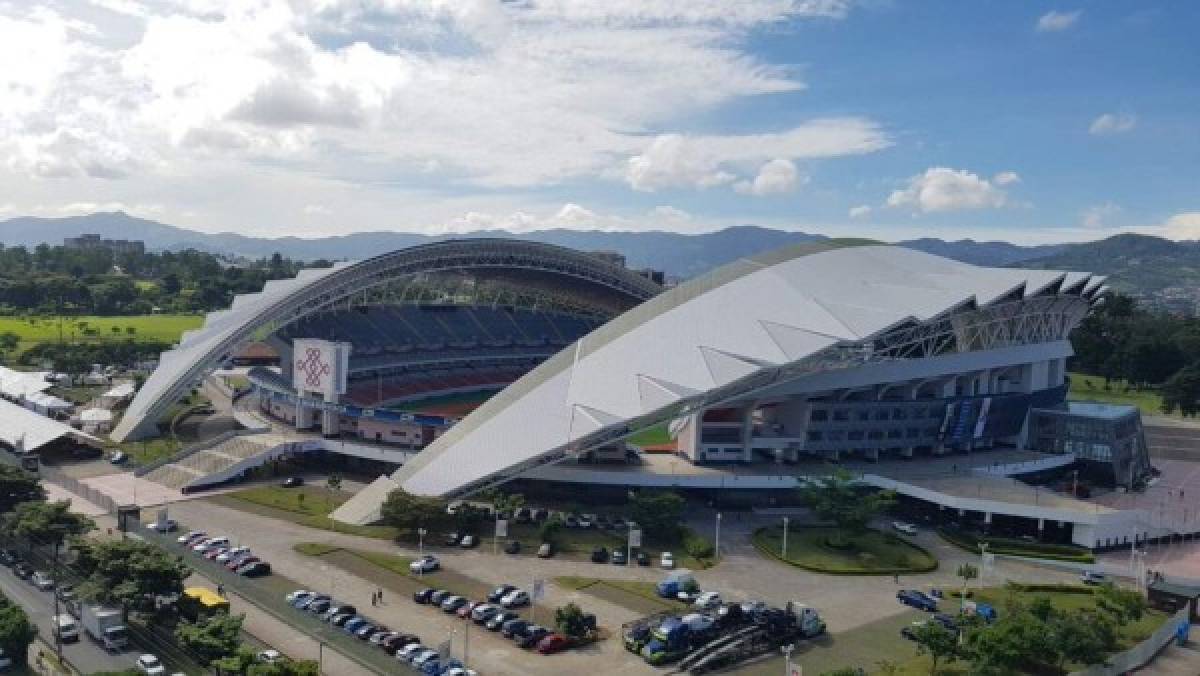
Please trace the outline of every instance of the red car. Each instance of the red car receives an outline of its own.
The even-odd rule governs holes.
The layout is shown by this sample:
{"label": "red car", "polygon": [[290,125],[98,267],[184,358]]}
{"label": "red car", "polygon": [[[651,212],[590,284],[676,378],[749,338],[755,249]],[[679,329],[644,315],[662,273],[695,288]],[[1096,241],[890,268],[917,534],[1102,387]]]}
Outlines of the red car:
{"label": "red car", "polygon": [[466,618],[470,616],[472,612],[481,602],[476,601],[470,601],[456,611],[456,615],[460,618]]}
{"label": "red car", "polygon": [[218,547],[208,551],[203,554],[204,558],[211,560],[215,560],[217,556],[218,556],[226,551],[228,551],[229,547]]}
{"label": "red car", "polygon": [[538,652],[545,655],[561,652],[569,647],[569,640],[561,634],[557,633],[553,633],[543,638],[539,643],[537,647]]}

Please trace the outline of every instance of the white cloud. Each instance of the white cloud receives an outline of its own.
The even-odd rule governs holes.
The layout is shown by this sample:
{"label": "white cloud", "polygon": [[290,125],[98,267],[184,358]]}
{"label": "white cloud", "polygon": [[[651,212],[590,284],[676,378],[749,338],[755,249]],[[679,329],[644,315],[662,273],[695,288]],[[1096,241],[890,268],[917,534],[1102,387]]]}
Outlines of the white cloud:
{"label": "white cloud", "polygon": [[[799,159],[817,159],[870,153],[889,146],[891,142],[878,124],[859,118],[829,118],[809,121],[784,132],[733,136],[687,136],[675,134],[657,136],[642,152],[628,159],[625,178],[635,190],[650,192],[668,188],[708,188],[734,182],[740,176],[748,176],[753,167],[766,162],[767,176],[764,180],[769,184],[795,168],[793,161]],[[751,187],[758,181],[758,174],[746,179]],[[791,164],[790,170],[782,162]]]}
{"label": "white cloud", "polygon": [[759,196],[782,194],[792,192],[798,185],[807,181],[807,177],[801,177],[795,165],[791,160],[777,158],[764,163],[753,180],[741,180],[733,186],[738,193]]}
{"label": "white cloud", "polygon": [[1137,120],[1135,115],[1124,113],[1104,113],[1096,118],[1089,126],[1089,133],[1095,135],[1110,135],[1122,133],[1132,130],[1136,126]]}
{"label": "white cloud", "polygon": [[653,208],[650,213],[651,218],[660,219],[667,222],[675,222],[675,223],[692,220],[691,214],[684,210],[668,205],[661,205]]}
{"label": "white cloud", "polygon": [[1159,228],[1161,235],[1175,240],[1195,240],[1200,239],[1200,211],[1194,212],[1182,212],[1169,217]]}
{"label": "white cloud", "polygon": [[864,218],[870,215],[873,209],[868,205],[860,205],[853,207],[849,210],[848,214],[850,218]]}
{"label": "white cloud", "polygon": [[1081,221],[1084,227],[1093,229],[1111,227],[1113,218],[1122,212],[1121,207],[1110,201],[1087,208],[1084,212]]}
{"label": "white cloud", "polygon": [[[887,199],[886,205],[890,207],[910,207],[922,213],[974,209],[999,208],[1007,204],[1007,194],[995,184],[969,171],[942,167],[934,167],[926,170],[923,174],[912,177],[904,189],[894,191]],[[1002,172],[1000,176],[1016,175],[1011,172]]]}
{"label": "white cloud", "polygon": [[316,204],[308,204],[302,209],[305,216],[326,216],[334,214],[333,210],[324,205]]}
{"label": "white cloud", "polygon": [[1074,26],[1082,14],[1082,10],[1066,11],[1068,12],[1051,11],[1041,16],[1038,20],[1035,27],[1038,32],[1056,32],[1066,30]]}
{"label": "white cloud", "polygon": [[998,186],[1006,186],[1018,183],[1022,180],[1016,172],[1010,171],[1004,171],[998,173],[993,177],[992,182]]}

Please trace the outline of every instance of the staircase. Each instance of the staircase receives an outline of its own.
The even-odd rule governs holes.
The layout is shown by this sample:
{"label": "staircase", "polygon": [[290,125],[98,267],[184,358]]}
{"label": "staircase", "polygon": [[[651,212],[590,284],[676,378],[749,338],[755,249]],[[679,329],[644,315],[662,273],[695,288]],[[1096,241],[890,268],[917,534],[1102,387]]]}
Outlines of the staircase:
{"label": "staircase", "polygon": [[228,478],[225,474],[234,466],[259,456],[266,456],[274,449],[289,442],[289,438],[276,434],[267,433],[254,435],[236,436],[224,440],[212,447],[196,451],[174,462],[165,464],[145,474],[144,478],[168,487],[181,490],[188,486],[219,482]]}

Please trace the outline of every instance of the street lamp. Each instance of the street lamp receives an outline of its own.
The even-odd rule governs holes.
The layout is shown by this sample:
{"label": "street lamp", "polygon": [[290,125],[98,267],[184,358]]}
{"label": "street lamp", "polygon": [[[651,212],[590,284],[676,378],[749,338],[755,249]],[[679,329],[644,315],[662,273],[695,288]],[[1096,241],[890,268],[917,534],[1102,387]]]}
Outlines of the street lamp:
{"label": "street lamp", "polygon": [[785,658],[785,676],[793,676],[792,666],[790,658],[794,648],[794,644],[789,644],[781,647],[781,651]]}
{"label": "street lamp", "polygon": [[722,517],[721,512],[717,512],[716,515],[715,534],[714,543],[714,552],[717,557],[719,557],[720,541],[720,532]]}
{"label": "street lamp", "polygon": [[[427,532],[425,528],[418,528],[417,532],[419,540],[419,560],[423,558],[423,539]],[[423,577],[424,564],[422,563],[418,568],[418,576]]]}
{"label": "street lamp", "polygon": [[786,555],[787,549],[787,541],[789,522],[789,517],[785,516],[783,518],[783,526],[782,543],[781,558],[786,561],[787,557]]}

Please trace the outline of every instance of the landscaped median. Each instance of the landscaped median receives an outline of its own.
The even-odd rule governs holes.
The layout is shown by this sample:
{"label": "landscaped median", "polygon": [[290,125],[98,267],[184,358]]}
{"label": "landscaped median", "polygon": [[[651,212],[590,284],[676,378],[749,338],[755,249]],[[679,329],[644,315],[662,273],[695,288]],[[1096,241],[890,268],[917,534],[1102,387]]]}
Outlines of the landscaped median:
{"label": "landscaped median", "polygon": [[265,485],[236,491],[206,498],[214,503],[235,509],[283,520],[313,528],[375,538],[393,540],[396,536],[396,530],[390,527],[373,525],[359,526],[335,522],[328,516],[331,512],[351,497],[351,493],[314,486],[305,486],[293,488]]}
{"label": "landscaped median", "polygon": [[1087,549],[1072,545],[1041,543],[1015,539],[977,535],[962,531],[940,528],[936,531],[946,541],[965,550],[979,554],[979,544],[987,543],[987,551],[994,554],[1056,560],[1080,563],[1095,563],[1094,555]]}
{"label": "landscaped median", "polygon": [[801,526],[793,525],[788,528],[787,551],[783,551],[783,532],[781,527],[760,528],[753,536],[754,545],[766,555],[806,570],[838,575],[884,575],[922,573],[937,570],[938,560],[925,549],[891,534],[869,529],[853,533],[841,533],[837,528],[828,526]]}
{"label": "landscaped median", "polygon": [[566,589],[583,592],[641,614],[650,614],[663,611],[680,611],[687,608],[686,604],[658,596],[654,583],[645,581],[573,576],[554,577],[555,584]]}

